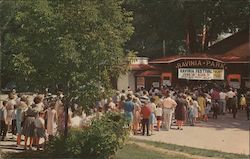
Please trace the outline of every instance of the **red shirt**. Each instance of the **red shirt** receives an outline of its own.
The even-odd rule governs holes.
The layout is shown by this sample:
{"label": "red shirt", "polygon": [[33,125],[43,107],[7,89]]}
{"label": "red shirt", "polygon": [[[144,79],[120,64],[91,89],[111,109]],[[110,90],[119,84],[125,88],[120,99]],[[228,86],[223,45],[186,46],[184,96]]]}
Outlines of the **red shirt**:
{"label": "red shirt", "polygon": [[143,119],[149,119],[151,114],[151,110],[149,106],[143,106],[141,110],[141,112]]}
{"label": "red shirt", "polygon": [[220,95],[218,94],[221,93],[215,90],[214,89],[211,95],[211,98],[214,100],[219,100],[220,99]]}

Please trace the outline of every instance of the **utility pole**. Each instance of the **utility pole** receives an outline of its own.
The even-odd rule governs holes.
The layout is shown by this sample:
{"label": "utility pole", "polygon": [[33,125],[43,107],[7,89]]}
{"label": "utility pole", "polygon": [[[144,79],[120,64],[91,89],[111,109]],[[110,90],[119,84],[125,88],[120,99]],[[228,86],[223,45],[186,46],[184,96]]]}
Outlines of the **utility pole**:
{"label": "utility pole", "polygon": [[165,58],[165,48],[166,50],[165,45],[165,40],[163,40],[163,55]]}

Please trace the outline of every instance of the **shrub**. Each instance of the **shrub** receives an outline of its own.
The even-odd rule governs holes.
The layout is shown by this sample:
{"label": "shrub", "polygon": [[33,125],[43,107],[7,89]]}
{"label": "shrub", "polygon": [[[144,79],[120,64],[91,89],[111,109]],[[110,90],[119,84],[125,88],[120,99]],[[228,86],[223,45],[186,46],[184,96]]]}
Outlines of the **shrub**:
{"label": "shrub", "polygon": [[108,158],[116,152],[119,147],[120,149],[128,135],[128,130],[123,128],[125,124],[126,126],[126,122],[123,116],[119,113],[109,113],[99,119],[94,119],[90,127],[86,129],[71,129],[67,138],[65,140],[62,135],[58,137],[49,143],[47,149],[48,153],[52,153],[54,155],[58,155],[66,157],[75,158],[85,157],[88,158],[101,158],[103,159]]}

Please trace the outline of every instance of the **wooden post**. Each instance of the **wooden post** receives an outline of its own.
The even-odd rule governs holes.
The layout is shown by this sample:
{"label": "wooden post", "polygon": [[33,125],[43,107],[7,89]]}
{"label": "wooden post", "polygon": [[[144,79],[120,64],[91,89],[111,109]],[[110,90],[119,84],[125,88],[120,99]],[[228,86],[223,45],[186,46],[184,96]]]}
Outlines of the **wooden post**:
{"label": "wooden post", "polygon": [[163,55],[165,58],[165,40],[163,40]]}

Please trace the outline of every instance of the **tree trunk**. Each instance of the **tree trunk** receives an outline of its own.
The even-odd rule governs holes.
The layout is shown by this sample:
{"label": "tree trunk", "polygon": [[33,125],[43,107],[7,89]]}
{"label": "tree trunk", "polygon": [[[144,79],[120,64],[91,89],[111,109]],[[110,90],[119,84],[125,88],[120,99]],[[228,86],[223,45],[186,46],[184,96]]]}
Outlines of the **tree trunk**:
{"label": "tree trunk", "polygon": [[65,124],[64,135],[65,139],[67,138],[68,134],[68,126],[69,114],[68,110],[70,103],[70,99],[69,92],[70,88],[68,87],[70,87],[69,82],[68,80],[66,89],[65,93],[66,97],[64,97],[65,101],[64,100],[64,105],[65,119]]}
{"label": "tree trunk", "polygon": [[188,16],[187,27],[187,38],[186,40],[188,51],[191,55],[192,54],[196,52],[197,52],[197,50],[196,33],[194,24],[193,19],[191,15]]}
{"label": "tree trunk", "polygon": [[69,103],[67,98],[64,105],[65,113],[65,126],[64,133],[64,137],[67,138],[68,134],[68,117],[69,119],[68,110],[68,105]]}

